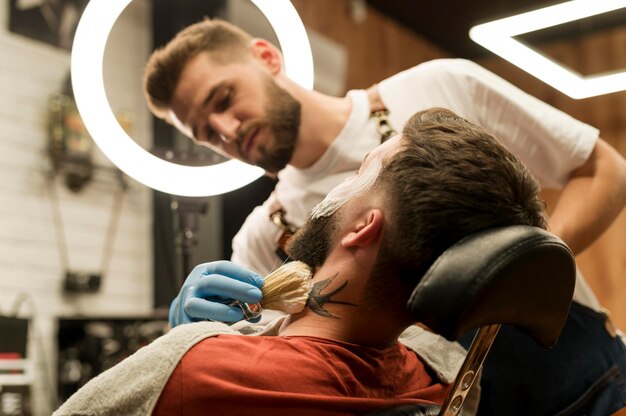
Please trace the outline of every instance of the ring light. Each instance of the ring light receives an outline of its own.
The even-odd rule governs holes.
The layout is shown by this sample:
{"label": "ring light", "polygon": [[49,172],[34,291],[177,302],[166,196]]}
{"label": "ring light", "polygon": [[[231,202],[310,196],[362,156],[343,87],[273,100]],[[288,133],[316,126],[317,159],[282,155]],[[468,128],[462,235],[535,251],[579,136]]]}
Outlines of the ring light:
{"label": "ring light", "polygon": [[[151,188],[170,194],[195,197],[217,195],[237,189],[260,177],[263,173],[262,169],[234,160],[210,166],[194,167],[180,165],[163,160],[146,151],[127,135],[116,119],[107,100],[103,79],[103,60],[106,43],[113,24],[131,0],[90,0],[78,24],[73,44],[71,60],[71,72],[74,94],[77,106],[84,123],[94,141],[108,159],[130,177]],[[252,0],[272,25],[284,55],[286,75],[306,88],[311,89],[313,84],[313,67],[311,51],[305,29],[293,5],[287,0]]]}

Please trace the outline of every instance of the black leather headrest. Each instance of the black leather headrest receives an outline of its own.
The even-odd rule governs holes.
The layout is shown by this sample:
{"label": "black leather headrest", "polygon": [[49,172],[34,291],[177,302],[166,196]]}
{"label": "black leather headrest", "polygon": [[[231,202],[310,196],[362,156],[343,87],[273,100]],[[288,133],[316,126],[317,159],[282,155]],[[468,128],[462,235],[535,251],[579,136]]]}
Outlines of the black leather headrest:
{"label": "black leather headrest", "polygon": [[466,237],[445,251],[427,271],[415,289],[408,303],[409,308],[416,320],[450,340],[455,340],[468,331],[487,324],[510,324],[518,327],[529,334],[540,344],[546,347],[555,345],[567,317],[574,290],[576,271],[573,254],[562,240],[541,228],[521,225],[489,229]]}

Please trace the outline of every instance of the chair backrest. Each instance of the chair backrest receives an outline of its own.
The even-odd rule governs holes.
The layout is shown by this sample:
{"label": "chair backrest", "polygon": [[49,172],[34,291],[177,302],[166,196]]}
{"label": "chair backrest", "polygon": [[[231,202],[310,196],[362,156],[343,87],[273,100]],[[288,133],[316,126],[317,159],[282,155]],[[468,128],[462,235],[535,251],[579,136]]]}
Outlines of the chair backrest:
{"label": "chair backrest", "polygon": [[552,234],[540,228],[520,225],[485,230],[464,238],[444,252],[429,269],[414,290],[408,305],[416,320],[450,340],[455,340],[468,331],[489,324],[512,324],[531,335],[539,344],[548,347],[556,343],[567,318],[574,290],[576,270],[573,254],[564,242]]}
{"label": "chair backrest", "polygon": [[416,320],[450,340],[455,340],[468,331],[479,328],[450,391],[439,412],[439,416],[453,416],[458,415],[502,324],[512,324],[531,335],[541,346],[548,347],[556,343],[567,318],[574,290],[576,271],[573,254],[563,241],[543,229],[527,226],[511,226],[485,230],[466,237],[445,251],[428,270],[414,290],[407,305]]}
{"label": "chair backrest", "polygon": [[465,360],[442,407],[418,405],[393,407],[373,412],[370,416],[431,415],[458,415],[463,403],[502,324],[514,325],[531,336],[542,346],[549,347],[556,343],[567,318],[574,290],[576,271],[573,254],[564,242],[552,234],[540,228],[520,225],[488,229],[466,237],[445,251],[427,271],[414,290],[408,302],[408,307],[415,319],[450,340],[456,340],[466,332],[479,328]]}

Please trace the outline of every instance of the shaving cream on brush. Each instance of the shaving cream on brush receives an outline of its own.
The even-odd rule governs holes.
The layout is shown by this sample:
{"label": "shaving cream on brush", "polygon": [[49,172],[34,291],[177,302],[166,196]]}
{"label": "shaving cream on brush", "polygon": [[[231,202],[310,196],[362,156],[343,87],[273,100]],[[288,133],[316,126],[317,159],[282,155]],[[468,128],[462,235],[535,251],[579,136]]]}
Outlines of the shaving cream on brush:
{"label": "shaving cream on brush", "polygon": [[248,304],[238,301],[232,302],[230,306],[238,306],[242,309],[245,319],[253,319],[259,316],[263,309],[269,309],[281,311],[290,314],[300,313],[304,308],[308,299],[312,286],[312,271],[311,267],[304,263],[299,261],[293,261],[283,265],[265,277],[263,286],[261,290],[263,297],[260,304]]}

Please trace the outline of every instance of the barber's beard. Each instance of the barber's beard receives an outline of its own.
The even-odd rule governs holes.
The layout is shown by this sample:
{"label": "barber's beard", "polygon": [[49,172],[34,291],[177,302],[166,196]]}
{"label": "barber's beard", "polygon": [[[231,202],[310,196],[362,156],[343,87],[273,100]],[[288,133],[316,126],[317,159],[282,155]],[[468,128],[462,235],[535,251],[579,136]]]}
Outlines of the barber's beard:
{"label": "barber's beard", "polygon": [[271,173],[276,173],[285,168],[290,161],[294,153],[298,137],[301,120],[301,104],[286,91],[275,83],[274,79],[269,78],[266,83],[266,90],[268,99],[268,103],[265,123],[269,128],[274,138],[268,146],[263,145],[258,148],[261,158],[254,163],[256,165]]}
{"label": "barber's beard", "polygon": [[314,219],[309,218],[303,227],[302,226],[289,241],[286,251],[292,259],[301,261],[312,267],[319,267],[325,262],[331,250],[331,247],[338,228],[339,217],[337,212],[335,214],[325,217]]}

